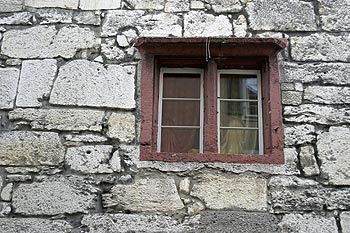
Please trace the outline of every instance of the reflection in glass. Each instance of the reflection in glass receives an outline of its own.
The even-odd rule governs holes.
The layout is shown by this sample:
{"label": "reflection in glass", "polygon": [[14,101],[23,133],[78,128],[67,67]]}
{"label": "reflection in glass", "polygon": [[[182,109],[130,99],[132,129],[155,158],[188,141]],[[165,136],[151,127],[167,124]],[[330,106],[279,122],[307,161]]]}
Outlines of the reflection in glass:
{"label": "reflection in glass", "polygon": [[220,104],[220,126],[227,127],[252,127],[257,128],[258,126],[258,118],[257,109],[258,107],[257,102],[234,101],[221,101]]}
{"label": "reflection in glass", "polygon": [[166,128],[162,128],[161,139],[162,142],[161,147],[161,151],[164,152],[190,153],[198,153],[199,151],[199,129],[192,129]]}
{"label": "reflection in glass", "polygon": [[163,100],[163,108],[162,121],[162,125],[169,126],[199,126],[200,116],[200,101],[194,100]]}
{"label": "reflection in glass", "polygon": [[258,130],[248,130],[228,129],[221,129],[220,132],[220,153],[239,154],[259,154],[258,135]]}
{"label": "reflection in glass", "polygon": [[221,74],[220,77],[220,98],[223,99],[244,99],[257,100],[258,98],[258,89],[257,76],[255,75],[233,74]]}

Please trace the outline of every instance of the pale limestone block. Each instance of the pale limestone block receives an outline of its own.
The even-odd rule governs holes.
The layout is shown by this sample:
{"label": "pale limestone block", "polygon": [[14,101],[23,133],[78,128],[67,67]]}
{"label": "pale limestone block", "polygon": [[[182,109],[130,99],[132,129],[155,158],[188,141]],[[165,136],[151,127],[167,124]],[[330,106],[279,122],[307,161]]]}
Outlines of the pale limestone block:
{"label": "pale limestone block", "polygon": [[113,113],[108,120],[108,127],[107,136],[111,138],[115,138],[119,140],[120,142],[124,142],[129,143],[133,141],[135,137],[135,117],[133,114],[129,113]]}
{"label": "pale limestone block", "polygon": [[[7,202],[0,202],[0,217],[4,217],[8,216],[11,212],[12,208],[11,207],[11,203]],[[1,230],[3,226],[1,224],[1,220],[4,218],[0,218],[0,230]],[[10,218],[9,220],[11,220]]]}
{"label": "pale limestone block", "polygon": [[20,13],[14,13],[13,15],[6,17],[1,17],[0,20],[0,25],[30,25],[32,24],[31,19],[32,21],[33,14],[28,12],[22,12]]}
{"label": "pale limestone block", "polygon": [[291,50],[291,55],[293,60],[300,61],[337,61],[350,62],[350,34],[348,33],[338,35],[334,35],[323,33],[316,33],[308,36],[299,36],[291,37],[291,44],[290,42]]}
{"label": "pale limestone block", "polygon": [[24,174],[33,173],[37,173],[41,170],[39,168],[33,167],[9,167],[5,168],[5,170],[7,173],[13,174],[15,173]]}
{"label": "pale limestone block", "polygon": [[119,46],[124,47],[128,47],[129,45],[127,38],[125,35],[117,35],[117,42]]}
{"label": "pale limestone block", "polygon": [[205,6],[203,2],[201,1],[195,1],[191,0],[191,4],[190,8],[194,10],[201,10],[205,9]]}
{"label": "pale limestone block", "polygon": [[303,92],[304,91],[303,84],[299,82],[295,83],[295,90],[301,92]]}
{"label": "pale limestone block", "polygon": [[314,148],[311,146],[305,146],[300,148],[299,159],[300,157],[300,164],[305,176],[309,176],[318,175],[320,172],[314,153]]}
{"label": "pale limestone block", "polygon": [[245,15],[241,15],[236,19],[238,20],[234,20],[233,24],[234,32],[234,36],[237,37],[245,37],[247,34],[247,22],[245,17],[243,16]]}
{"label": "pale limestone block", "polygon": [[78,8],[78,4],[79,0],[54,0],[56,1],[48,0],[24,0],[25,2],[25,6],[40,8],[48,7],[57,8],[76,9]]}
{"label": "pale limestone block", "polygon": [[47,132],[40,132],[18,131],[2,131],[0,134],[0,165],[14,165],[18,166],[31,165],[58,165],[63,162],[64,154],[64,149],[60,141],[59,137],[57,133]]}
{"label": "pale limestone block", "polygon": [[23,107],[41,107],[43,98],[48,97],[57,71],[57,61],[53,59],[47,59],[43,60],[26,60],[22,62],[22,66],[19,84],[18,89],[18,93],[16,101],[16,106]]}
{"label": "pale limestone block", "polygon": [[298,176],[288,176],[282,175],[280,176],[275,176],[271,177],[269,182],[268,185],[270,187],[276,188],[291,187],[289,188],[298,187],[302,188],[307,187],[317,187],[318,183],[315,181],[311,179],[296,177]]}
{"label": "pale limestone block", "polygon": [[300,232],[315,233],[333,233],[338,231],[336,223],[335,218],[320,216],[322,215],[310,214],[286,214],[279,225],[280,233]]}
{"label": "pale limestone block", "polygon": [[246,10],[248,14],[248,21],[250,22],[249,26],[254,30],[262,30],[285,31],[317,31],[316,16],[314,12],[314,8],[312,2],[307,2],[296,0],[284,1],[286,0],[257,0],[255,1],[251,1],[247,3]]}
{"label": "pale limestone block", "polygon": [[210,0],[206,1],[211,5],[213,11],[217,13],[231,12],[236,13],[242,10],[242,5],[240,1],[241,0]]}
{"label": "pale limestone block", "polygon": [[224,15],[215,16],[211,14],[207,14],[203,12],[199,11],[195,11],[184,14],[184,36],[187,37],[227,37],[232,35],[232,25],[228,17]]}
{"label": "pale limestone block", "polygon": [[38,233],[50,232],[51,233],[68,233],[72,231],[73,227],[67,222],[63,220],[51,220],[36,218],[0,218],[0,232],[13,233],[23,232]]}
{"label": "pale limestone block", "polygon": [[119,9],[121,6],[121,0],[80,0],[79,8],[83,10],[91,10],[108,9]]}
{"label": "pale limestone block", "polygon": [[175,182],[172,178],[168,177],[154,177],[140,178],[136,177],[132,185],[120,185],[118,184],[113,186],[109,193],[102,194],[102,201],[104,207],[110,207],[117,206],[121,207],[125,210],[136,211],[148,211],[171,212],[179,210],[185,207],[184,206],[177,192]]}
{"label": "pale limestone block", "polygon": [[14,103],[16,95],[19,77],[20,73],[19,69],[13,68],[0,68],[0,109],[11,109],[14,107]]}
{"label": "pale limestone block", "polygon": [[97,135],[89,134],[83,134],[75,135],[69,134],[71,135],[65,135],[64,138],[66,141],[75,142],[106,142],[108,139],[106,137]]}
{"label": "pale limestone block", "polygon": [[185,12],[189,11],[190,7],[190,5],[189,0],[167,0],[165,4],[164,12]]}
{"label": "pale limestone block", "polygon": [[34,7],[31,11],[37,14],[37,18],[39,19],[40,23],[40,24],[44,24],[63,23],[72,23],[73,11],[64,9],[54,8],[40,8],[36,9]]}
{"label": "pale limestone block", "polygon": [[195,202],[189,205],[187,211],[187,213],[191,215],[200,213],[201,211],[205,210],[205,206],[202,202],[198,201],[195,201]]}
{"label": "pale limestone block", "polygon": [[114,172],[121,172],[123,170],[121,164],[121,159],[119,153],[119,151],[115,151],[112,156],[110,160],[110,164],[111,168]]}
{"label": "pale limestone block", "polygon": [[131,109],[135,107],[135,102],[134,98],[135,86],[134,82],[135,74],[135,67],[131,66],[109,65],[105,68],[102,64],[83,60],[74,60],[61,67],[57,79],[54,84],[49,101],[52,104],[78,106],[108,107],[117,108]]}
{"label": "pale limestone block", "polygon": [[79,12],[74,12],[73,16],[73,20],[78,24],[85,24],[96,25],[100,25],[101,23],[101,12],[99,11],[77,11]]}
{"label": "pale limestone block", "polygon": [[58,32],[54,26],[36,26],[31,28],[19,30],[16,29],[5,31],[1,50],[1,54],[16,58],[51,58],[60,56],[66,58],[72,58],[78,50],[92,48],[97,48],[99,45],[99,41],[95,36],[94,32],[88,28],[84,28],[72,25],[61,28]]}
{"label": "pale limestone block", "polygon": [[305,88],[304,95],[304,99],[310,101],[314,103],[331,104],[346,104],[350,103],[350,88],[348,87],[343,87],[323,86],[309,86]]}
{"label": "pale limestone block", "polygon": [[240,209],[262,211],[266,211],[267,207],[267,193],[266,180],[258,177],[241,177],[235,176],[229,177],[217,175],[206,174],[198,177],[197,183],[194,183],[190,195],[200,199],[205,203],[207,208],[212,209]]}
{"label": "pale limestone block", "polygon": [[287,105],[300,105],[302,102],[302,98],[303,92],[295,91],[282,91],[282,104]]}
{"label": "pale limestone block", "polygon": [[290,91],[295,90],[295,85],[296,84],[292,83],[281,82],[280,85],[281,88],[279,88],[283,91]]}
{"label": "pale limestone block", "polygon": [[0,12],[14,12],[21,11],[23,10],[23,6],[24,0],[0,0]]}
{"label": "pale limestone block", "polygon": [[312,125],[307,124],[303,125],[285,127],[284,129],[285,139],[285,145],[296,145],[314,142],[316,138],[315,129],[316,128]]}
{"label": "pale limestone block", "polygon": [[12,197],[13,183],[10,183],[8,184],[2,189],[1,194],[1,199],[4,201],[11,201]]}
{"label": "pale limestone block", "polygon": [[101,46],[101,54],[105,56],[107,59],[112,60],[120,61],[124,59],[126,56],[125,52],[120,48],[117,46],[116,41],[115,39],[114,39],[107,38],[103,40]]}
{"label": "pale limestone block", "polygon": [[21,120],[29,122],[32,129],[60,130],[69,131],[94,131],[98,132],[102,130],[102,122],[104,115],[104,111],[94,110],[66,109],[39,109],[27,108],[23,109],[19,108],[9,112],[9,119],[12,121]]}
{"label": "pale limestone block", "polygon": [[182,179],[179,184],[179,192],[181,192],[185,194],[189,194],[190,192],[190,188],[191,182],[189,178],[187,177],[183,179]]}
{"label": "pale limestone block", "polygon": [[350,147],[349,143],[350,137],[350,128],[343,126],[345,127],[330,127],[329,132],[325,132],[319,135],[319,138],[317,142],[318,156],[321,162],[321,175],[329,180],[329,184],[340,185],[350,185],[350,153],[349,155]]}
{"label": "pale limestone block", "polygon": [[6,181],[9,182],[27,182],[32,180],[32,176],[30,175],[26,175],[10,174],[12,175],[7,175],[6,177]]}
{"label": "pale limestone block", "polygon": [[350,212],[348,211],[344,212],[343,211],[340,215],[340,222],[342,229],[343,232],[346,233],[350,232]]}
{"label": "pale limestone block", "polygon": [[164,0],[146,0],[148,1],[142,0],[128,0],[128,3],[135,9],[142,9],[149,10],[147,9],[162,10],[164,7]]}
{"label": "pale limestone block", "polygon": [[332,31],[349,31],[350,29],[350,19],[349,15],[350,9],[350,3],[349,1],[339,0],[319,0],[319,10],[321,22],[321,26],[323,30]]}

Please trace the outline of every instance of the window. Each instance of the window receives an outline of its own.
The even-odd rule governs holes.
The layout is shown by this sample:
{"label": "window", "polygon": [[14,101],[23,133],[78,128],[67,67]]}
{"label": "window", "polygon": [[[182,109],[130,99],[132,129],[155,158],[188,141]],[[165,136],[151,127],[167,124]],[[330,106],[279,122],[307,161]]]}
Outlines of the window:
{"label": "window", "polygon": [[277,59],[277,52],[286,46],[286,41],[281,39],[193,38],[138,38],[136,46],[143,56],[141,71],[141,113],[142,117],[140,141],[140,160],[147,160],[178,162],[226,162],[249,163],[284,163],[283,152],[283,135]]}

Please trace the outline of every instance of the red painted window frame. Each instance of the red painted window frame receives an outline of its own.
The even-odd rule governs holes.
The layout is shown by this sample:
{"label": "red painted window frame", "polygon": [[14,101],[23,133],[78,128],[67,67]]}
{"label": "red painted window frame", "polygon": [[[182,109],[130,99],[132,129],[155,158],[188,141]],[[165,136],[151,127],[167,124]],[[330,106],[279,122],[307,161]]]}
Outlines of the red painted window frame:
{"label": "red painted window frame", "polygon": [[[140,160],[149,161],[184,162],[218,162],[239,163],[284,164],[282,119],[281,106],[279,76],[277,60],[277,53],[287,46],[287,40],[270,38],[146,38],[142,37],[137,39],[135,46],[142,54],[141,77],[141,116],[140,149]],[[159,71],[160,67],[199,67],[205,69],[204,96],[204,149],[203,153],[180,153],[156,152],[158,125],[158,105]],[[217,103],[216,99],[217,73],[217,68],[238,69],[260,69],[262,78],[264,147],[264,155],[221,154],[217,153]]]}

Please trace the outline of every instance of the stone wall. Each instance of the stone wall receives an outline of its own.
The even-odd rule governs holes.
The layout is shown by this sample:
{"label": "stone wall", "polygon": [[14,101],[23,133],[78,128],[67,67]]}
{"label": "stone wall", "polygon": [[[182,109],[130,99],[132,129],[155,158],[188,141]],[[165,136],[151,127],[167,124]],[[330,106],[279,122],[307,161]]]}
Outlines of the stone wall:
{"label": "stone wall", "polygon": [[[340,0],[117,0],[0,0],[0,232],[89,232],[93,233],[116,232],[265,232],[350,233],[350,34],[350,2]],[[289,39],[289,45],[279,56],[285,138],[285,165],[209,163],[175,163],[139,161],[140,91],[140,55],[132,45],[138,36],[187,37],[281,37]]]}

